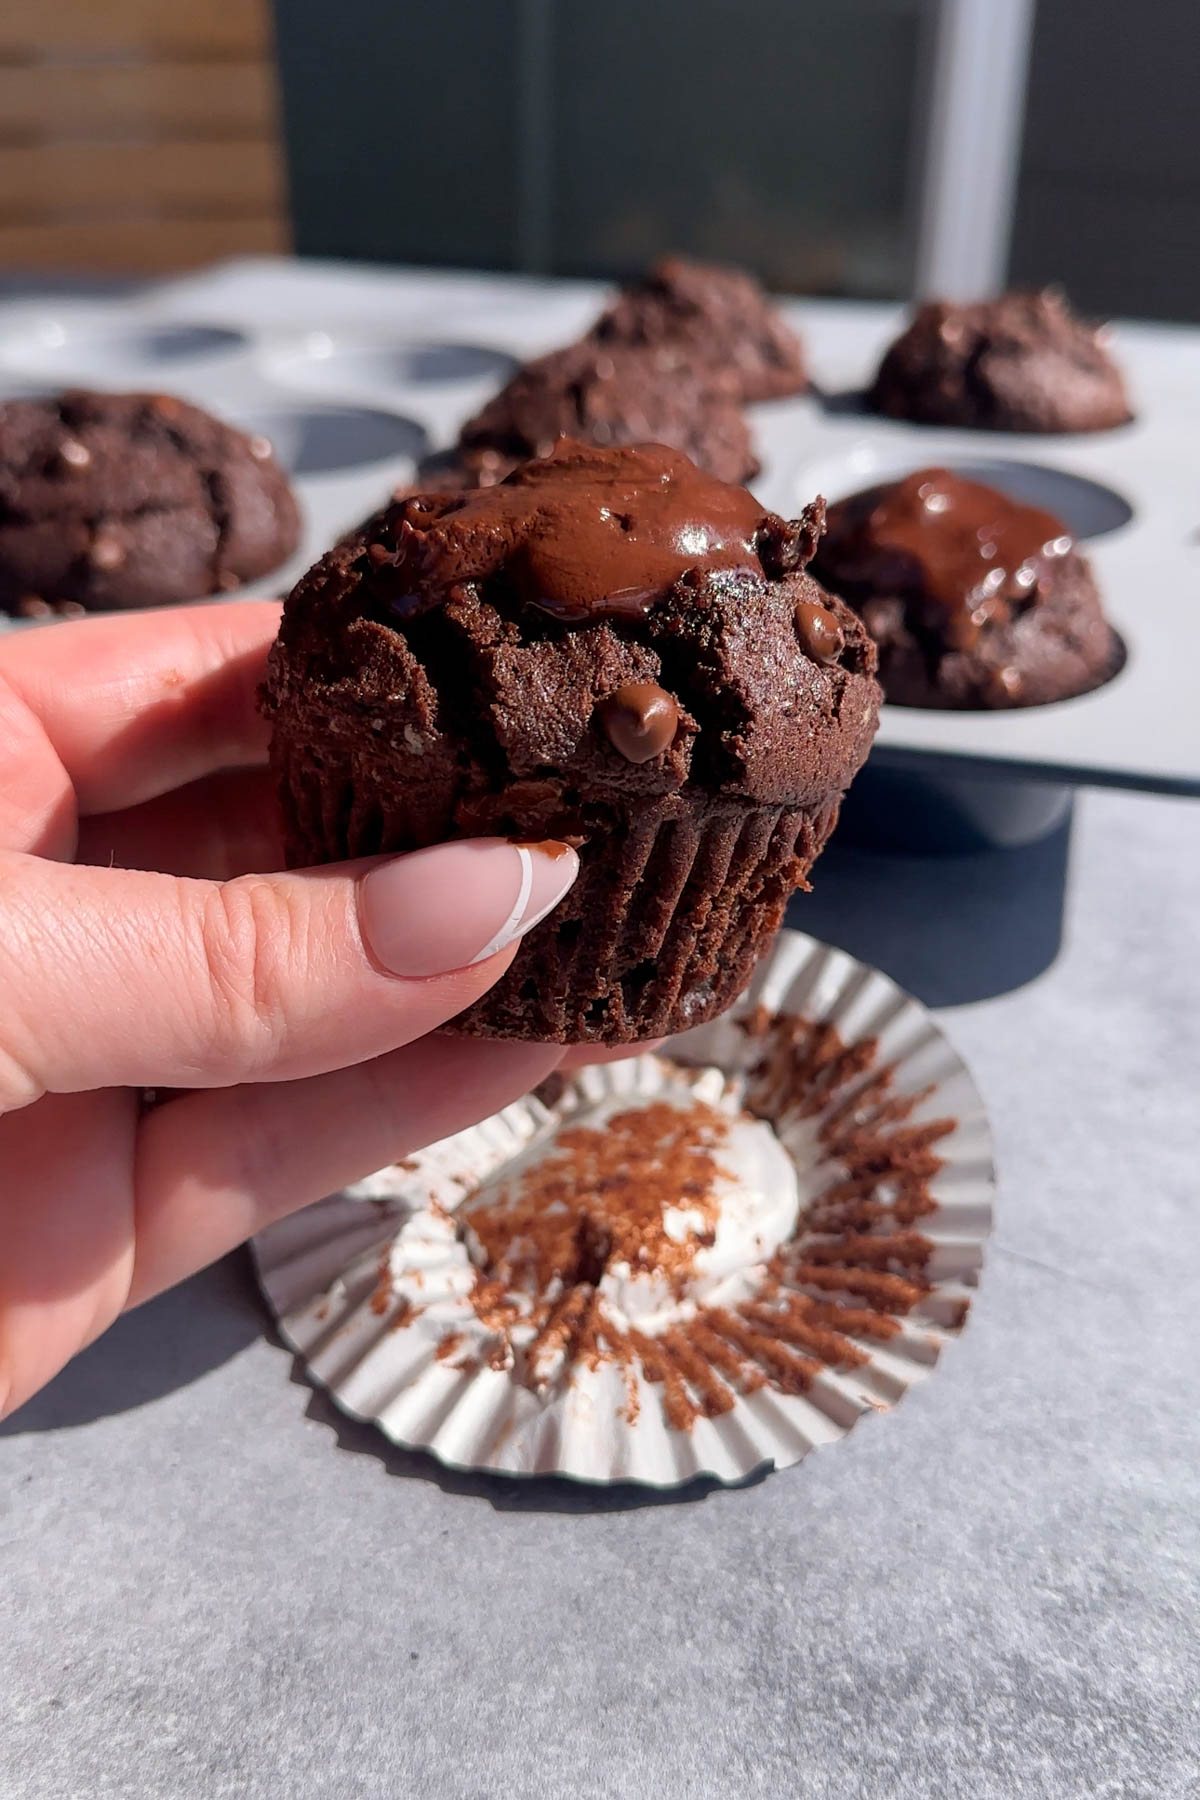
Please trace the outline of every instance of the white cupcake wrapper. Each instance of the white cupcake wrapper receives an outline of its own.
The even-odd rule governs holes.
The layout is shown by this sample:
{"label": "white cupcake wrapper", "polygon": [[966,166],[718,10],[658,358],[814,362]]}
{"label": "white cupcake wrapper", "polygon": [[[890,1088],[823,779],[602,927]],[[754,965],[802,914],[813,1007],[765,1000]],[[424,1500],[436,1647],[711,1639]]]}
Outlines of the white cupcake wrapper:
{"label": "white cupcake wrapper", "polygon": [[[845,1435],[863,1414],[887,1410],[934,1368],[943,1345],[962,1329],[981,1267],[994,1187],[989,1129],[983,1105],[966,1068],[927,1012],[881,973],[795,932],[784,932],[732,1012],[671,1042],[670,1057],[692,1067],[666,1072],[656,1058],[644,1057],[583,1069],[554,1112],[532,1098],[266,1230],[253,1243],[259,1279],[284,1337],[339,1406],[403,1446],[427,1449],[448,1466],[523,1475],[555,1473],[597,1483],[630,1481],[671,1488],[702,1474],[735,1482],[767,1463],[780,1468]],[[767,1386],[736,1396],[731,1410],[680,1431],[666,1423],[659,1389],[637,1371],[638,1407],[628,1419],[626,1379],[615,1363],[576,1366],[570,1379],[537,1392],[471,1354],[481,1346],[480,1327],[467,1297],[471,1276],[450,1217],[466,1193],[560,1118],[570,1098],[583,1103],[615,1094],[648,1100],[683,1082],[712,1104],[735,1104],[741,1076],[763,1049],[738,1023],[758,1007],[833,1025],[845,1044],[877,1038],[876,1068],[890,1066],[894,1094],[922,1094],[910,1123],[953,1117],[956,1128],[935,1146],[943,1165],[929,1184],[937,1208],[915,1227],[933,1246],[921,1275],[931,1286],[884,1344],[847,1334],[868,1359],[856,1368],[822,1368],[802,1395]]]}

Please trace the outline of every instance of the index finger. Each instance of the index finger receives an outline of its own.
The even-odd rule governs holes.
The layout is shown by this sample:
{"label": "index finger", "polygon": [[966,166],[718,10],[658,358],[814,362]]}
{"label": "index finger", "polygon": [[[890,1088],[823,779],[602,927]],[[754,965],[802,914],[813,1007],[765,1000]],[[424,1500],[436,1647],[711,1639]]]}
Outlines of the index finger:
{"label": "index finger", "polygon": [[268,728],[256,709],[256,694],[279,621],[281,602],[260,600],[107,615],[15,634],[0,640],[0,673],[37,718],[74,786],[81,815],[126,808],[222,768],[260,765],[266,761]]}

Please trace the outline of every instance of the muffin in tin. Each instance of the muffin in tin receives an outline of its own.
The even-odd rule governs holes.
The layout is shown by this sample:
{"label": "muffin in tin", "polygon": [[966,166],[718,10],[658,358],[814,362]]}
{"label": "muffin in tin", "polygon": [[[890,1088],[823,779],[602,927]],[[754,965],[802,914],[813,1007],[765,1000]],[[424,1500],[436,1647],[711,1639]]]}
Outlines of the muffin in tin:
{"label": "muffin in tin", "polygon": [[453,481],[464,486],[489,484],[501,479],[521,461],[548,453],[561,435],[603,448],[656,441],[680,450],[701,468],[724,481],[742,483],[760,471],[747,423],[734,396],[732,379],[706,369],[698,372],[669,344],[651,348],[599,344],[585,339],[525,364],[462,429],[449,462]]}
{"label": "muffin in tin", "polygon": [[889,702],[925,708],[982,709],[1037,705],[1070,698],[1100,686],[1117,671],[1124,655],[1120,641],[1105,619],[1093,573],[1063,524],[1052,515],[940,468],[930,468],[850,496],[828,508],[827,530],[813,563],[816,577],[857,611],[878,647],[880,683]]}
{"label": "muffin in tin", "polygon": [[1106,430],[1130,421],[1132,413],[1123,378],[1107,347],[1107,328],[1093,326],[1074,315],[1063,296],[1052,290],[1034,293],[1012,292],[994,300],[962,305],[940,302],[926,303],[885,354],[869,394],[870,405],[879,413],[920,423],[1034,433],[1064,433]]}
{"label": "muffin in tin", "polygon": [[456,1023],[459,1031],[492,1036],[614,1043],[667,1035],[721,1012],[742,989],[835,824],[842,794],[865,758],[878,721],[874,650],[863,624],[806,573],[822,523],[819,503],[791,523],[769,513],[743,489],[718,481],[666,446],[602,449],[565,441],[489,488],[400,499],[313,568],[288,598],[264,694],[293,864],[418,848],[454,836],[566,841],[579,848],[581,874],[563,904],[524,939],[506,976]]}
{"label": "muffin in tin", "polygon": [[76,390],[51,398],[17,399],[0,406],[0,610],[36,618],[63,611],[128,609],[194,599],[230,590],[271,571],[295,551],[301,531],[296,497],[266,438],[247,435],[180,399],[162,394],[112,394]]}
{"label": "muffin in tin", "polygon": [[751,275],[735,268],[703,263],[676,256],[661,259],[643,277],[621,289],[589,334],[600,344],[670,349],[696,372],[731,381],[734,395],[747,403],[801,393],[809,383],[803,345]]}

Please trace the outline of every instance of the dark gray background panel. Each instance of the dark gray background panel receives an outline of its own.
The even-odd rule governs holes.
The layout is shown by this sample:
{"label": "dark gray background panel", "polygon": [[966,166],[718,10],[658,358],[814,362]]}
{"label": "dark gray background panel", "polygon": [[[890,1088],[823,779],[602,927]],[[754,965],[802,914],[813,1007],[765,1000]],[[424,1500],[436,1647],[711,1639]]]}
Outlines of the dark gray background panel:
{"label": "dark gray background panel", "polygon": [[[785,291],[903,296],[910,282],[932,0],[482,0],[275,0],[296,245],[301,254],[582,274],[624,274],[668,247],[743,262]],[[1194,1],[1037,0],[1010,269],[1020,285],[1061,281],[1085,311],[1200,319],[1200,179]]]}
{"label": "dark gray background panel", "polygon": [[548,0],[487,0],[486,4],[369,0],[275,0],[296,247],[302,254],[589,274],[623,274],[669,247],[746,263],[780,289],[896,296],[908,286],[912,236],[908,205],[920,135],[916,94],[928,0]]}
{"label": "dark gray background panel", "polygon": [[1079,304],[1092,312],[1200,320],[1200,133],[1196,126],[1200,91],[1200,18],[1194,0],[1087,0],[1037,0],[1012,256],[1012,277],[1023,285],[1061,279]]}
{"label": "dark gray background panel", "polygon": [[518,94],[515,80],[518,0],[442,0],[274,0],[295,247],[301,254],[500,268],[514,265],[517,220]]}
{"label": "dark gray background panel", "polygon": [[892,294],[904,291],[910,262],[906,209],[916,86],[920,6],[795,0],[611,0],[560,0],[553,10],[552,240],[556,267],[571,273],[622,273],[640,266],[665,246],[745,263],[781,290]]}

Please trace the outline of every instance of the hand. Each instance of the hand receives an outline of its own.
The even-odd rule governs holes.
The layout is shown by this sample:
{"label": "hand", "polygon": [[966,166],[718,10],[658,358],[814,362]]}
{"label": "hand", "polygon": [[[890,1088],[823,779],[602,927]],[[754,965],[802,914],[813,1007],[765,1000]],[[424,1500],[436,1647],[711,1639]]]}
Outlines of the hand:
{"label": "hand", "polygon": [[[578,872],[574,851],[553,858],[496,840],[448,844],[411,855],[283,874],[279,817],[254,698],[280,614],[277,604],[252,602],[87,620],[0,639],[0,1417],[21,1403],[121,1313],[224,1253],[269,1222],[417,1148],[477,1121],[535,1086],[563,1060],[562,1047],[427,1035],[487,991],[509,965],[517,939],[560,899]],[[187,1090],[147,1111],[143,1089]]]}

